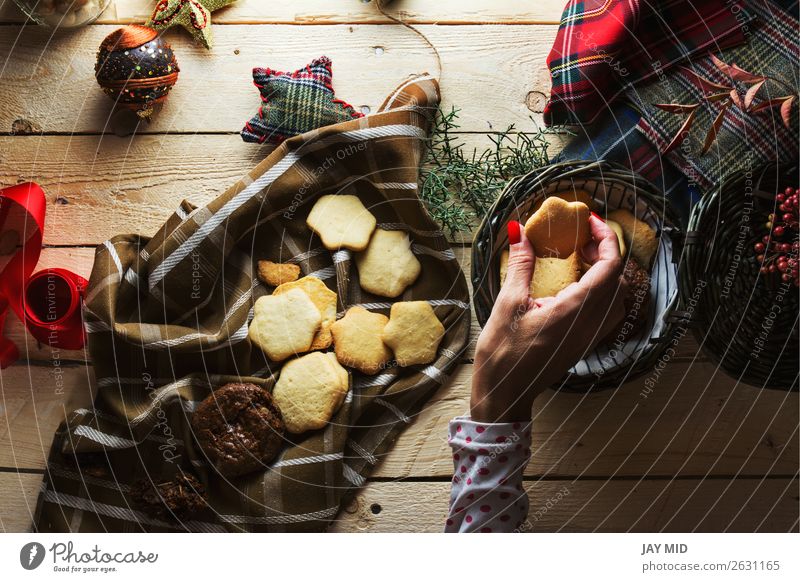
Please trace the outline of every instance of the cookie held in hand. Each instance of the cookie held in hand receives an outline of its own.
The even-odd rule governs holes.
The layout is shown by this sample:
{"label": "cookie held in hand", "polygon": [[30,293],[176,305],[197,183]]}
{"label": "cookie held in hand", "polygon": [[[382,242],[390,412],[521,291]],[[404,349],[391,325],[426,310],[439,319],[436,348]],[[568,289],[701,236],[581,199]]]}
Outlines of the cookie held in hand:
{"label": "cookie held in hand", "polygon": [[383,342],[391,348],[399,365],[403,367],[420,364],[429,364],[436,359],[438,347],[445,334],[445,329],[432,308],[426,301],[414,301],[410,302],[399,302],[392,305],[388,324],[385,326],[382,336]]}
{"label": "cookie held in hand", "polygon": [[[562,290],[572,283],[579,281],[582,275],[589,266],[585,266],[578,257],[577,252],[564,259],[553,257],[537,257],[535,263],[530,286],[530,296],[535,299],[555,296]],[[500,255],[500,281],[502,286],[506,278],[509,255],[507,250]]]}
{"label": "cookie held in hand", "polygon": [[232,383],[219,388],[200,403],[192,417],[191,423],[198,443],[212,465],[224,476],[233,477],[264,468],[276,457],[282,447],[285,425],[280,409],[268,391],[256,385],[247,383]]}
{"label": "cookie held in hand", "polygon": [[332,342],[332,337],[330,329],[336,319],[337,294],[326,286],[323,281],[316,277],[306,276],[296,281],[282,284],[274,290],[273,296],[280,296],[292,289],[299,289],[305,292],[320,312],[322,319],[319,327],[308,350],[310,351],[328,348]]}
{"label": "cookie held in hand", "polygon": [[553,196],[545,199],[541,206],[527,221],[525,225],[525,234],[532,243],[536,257],[550,257],[567,258],[573,253],[583,248],[591,239],[589,220],[590,212],[588,207],[581,202],[568,202],[558,197]]}
{"label": "cookie held in hand", "polygon": [[391,231],[376,229],[365,251],[356,254],[355,259],[358,270],[360,284],[363,289],[371,293],[385,297],[394,298],[402,294],[408,286],[415,282],[421,271],[421,266],[411,249],[411,243],[407,234],[402,231]]}
{"label": "cookie held in hand", "polygon": [[533,210],[535,211],[539,209],[546,198],[553,197],[557,197],[569,202],[583,202],[591,210],[597,208],[597,204],[589,193],[584,190],[578,189],[571,190],[566,190],[547,195],[535,204]]}
{"label": "cookie held in hand", "polygon": [[343,248],[355,251],[361,251],[366,249],[377,222],[375,216],[365,208],[360,199],[353,195],[324,195],[319,198],[314,205],[306,220],[308,227],[319,236],[323,244],[328,250],[335,251]]}
{"label": "cookie held in hand", "polygon": [[322,321],[322,315],[314,303],[304,291],[298,288],[293,288],[279,295],[262,296],[256,302],[254,308],[254,316],[248,331],[249,338],[273,361],[282,361],[289,357],[309,350]]}
{"label": "cookie held in hand", "polygon": [[296,281],[299,277],[301,271],[299,266],[291,263],[277,263],[267,260],[258,260],[258,278],[264,283],[269,286],[276,287],[285,283]]}
{"label": "cookie held in hand", "polygon": [[327,424],[342,404],[349,388],[349,374],[339,363],[333,353],[314,352],[288,362],[283,367],[273,392],[274,397],[283,414],[287,431],[294,434],[322,428]]}
{"label": "cookie held in hand", "polygon": [[384,343],[382,337],[385,327],[389,320],[386,316],[378,313],[373,313],[360,306],[353,306],[346,312],[345,316],[333,325],[332,330],[334,341],[334,347],[337,359],[342,365],[356,369],[365,374],[373,375],[377,373],[391,360],[392,352]]}

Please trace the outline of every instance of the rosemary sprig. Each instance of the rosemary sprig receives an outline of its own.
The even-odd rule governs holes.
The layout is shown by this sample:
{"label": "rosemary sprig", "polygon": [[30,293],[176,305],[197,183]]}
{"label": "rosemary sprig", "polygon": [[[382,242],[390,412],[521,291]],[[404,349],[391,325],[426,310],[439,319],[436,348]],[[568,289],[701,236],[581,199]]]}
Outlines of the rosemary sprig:
{"label": "rosemary sprig", "polygon": [[548,148],[549,144],[545,136],[550,131],[538,128],[532,133],[517,133],[513,124],[504,131],[488,135],[493,145],[480,153],[476,147],[469,153],[457,133],[459,116],[456,107],[447,112],[438,110],[420,174],[421,197],[431,215],[451,236],[459,232],[472,230],[490,207],[507,182],[513,177],[549,163]]}

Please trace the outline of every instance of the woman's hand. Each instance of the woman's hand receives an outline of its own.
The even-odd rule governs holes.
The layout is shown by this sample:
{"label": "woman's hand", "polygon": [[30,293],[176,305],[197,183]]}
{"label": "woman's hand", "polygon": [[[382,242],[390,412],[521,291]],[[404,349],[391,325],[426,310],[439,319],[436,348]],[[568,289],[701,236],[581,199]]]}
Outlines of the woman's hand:
{"label": "woman's hand", "polygon": [[508,224],[510,248],[507,275],[486,325],[478,338],[472,387],[471,414],[473,420],[485,422],[529,421],[532,416],[532,404],[536,395],[556,382],[593,347],[619,325],[624,315],[623,298],[625,293],[618,239],[612,230],[595,214],[590,219],[592,240],[581,252],[585,261],[592,265],[579,281],[568,286],[554,297],[534,300],[529,297],[529,287],[536,261],[531,244],[517,221]]}

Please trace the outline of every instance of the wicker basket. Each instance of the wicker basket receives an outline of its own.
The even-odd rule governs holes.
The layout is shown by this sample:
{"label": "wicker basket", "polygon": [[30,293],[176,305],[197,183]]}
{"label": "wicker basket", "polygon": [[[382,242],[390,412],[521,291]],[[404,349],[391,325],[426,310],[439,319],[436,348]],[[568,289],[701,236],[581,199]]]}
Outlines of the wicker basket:
{"label": "wicker basket", "polygon": [[792,390],[798,389],[798,289],[791,284],[782,284],[778,278],[770,275],[761,275],[753,247],[767,232],[765,224],[770,213],[775,211],[774,195],[788,186],[796,187],[798,183],[798,167],[772,163],[752,172],[740,172],[723,182],[717,190],[703,198],[693,210],[686,239],[685,253],[680,268],[681,295],[685,319],[701,347],[728,374],[751,385]]}
{"label": "wicker basket", "polygon": [[545,197],[559,191],[578,189],[587,191],[608,210],[623,208],[630,210],[656,230],[659,236],[660,245],[651,273],[651,299],[647,321],[640,332],[629,339],[622,349],[616,350],[609,346],[601,346],[570,370],[558,389],[582,392],[615,387],[652,369],[674,333],[673,308],[678,305],[677,263],[682,239],[677,215],[658,188],[646,180],[620,165],[602,161],[571,161],[551,165],[511,180],[487,214],[476,233],[472,254],[472,280],[474,288],[474,305],[480,326],[485,325],[500,288],[499,273],[499,256],[508,245],[506,224],[512,219],[525,222],[536,203]]}

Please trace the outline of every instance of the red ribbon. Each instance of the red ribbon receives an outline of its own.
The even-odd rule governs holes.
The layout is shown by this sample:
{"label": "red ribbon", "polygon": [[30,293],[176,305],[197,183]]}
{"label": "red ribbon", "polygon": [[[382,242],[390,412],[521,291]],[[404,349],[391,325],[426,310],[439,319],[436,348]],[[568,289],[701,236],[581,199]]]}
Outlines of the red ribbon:
{"label": "red ribbon", "polygon": [[8,310],[13,310],[34,338],[41,342],[60,349],[81,349],[85,341],[85,332],[82,319],[82,298],[88,282],[77,274],[61,268],[46,269],[32,274],[41,254],[46,204],[44,191],[35,183],[26,183],[0,190],[0,235],[7,231],[7,221],[16,207],[20,207],[25,218],[23,232],[18,232],[22,242],[0,274],[0,368],[7,367],[19,358],[19,350],[2,332]]}

